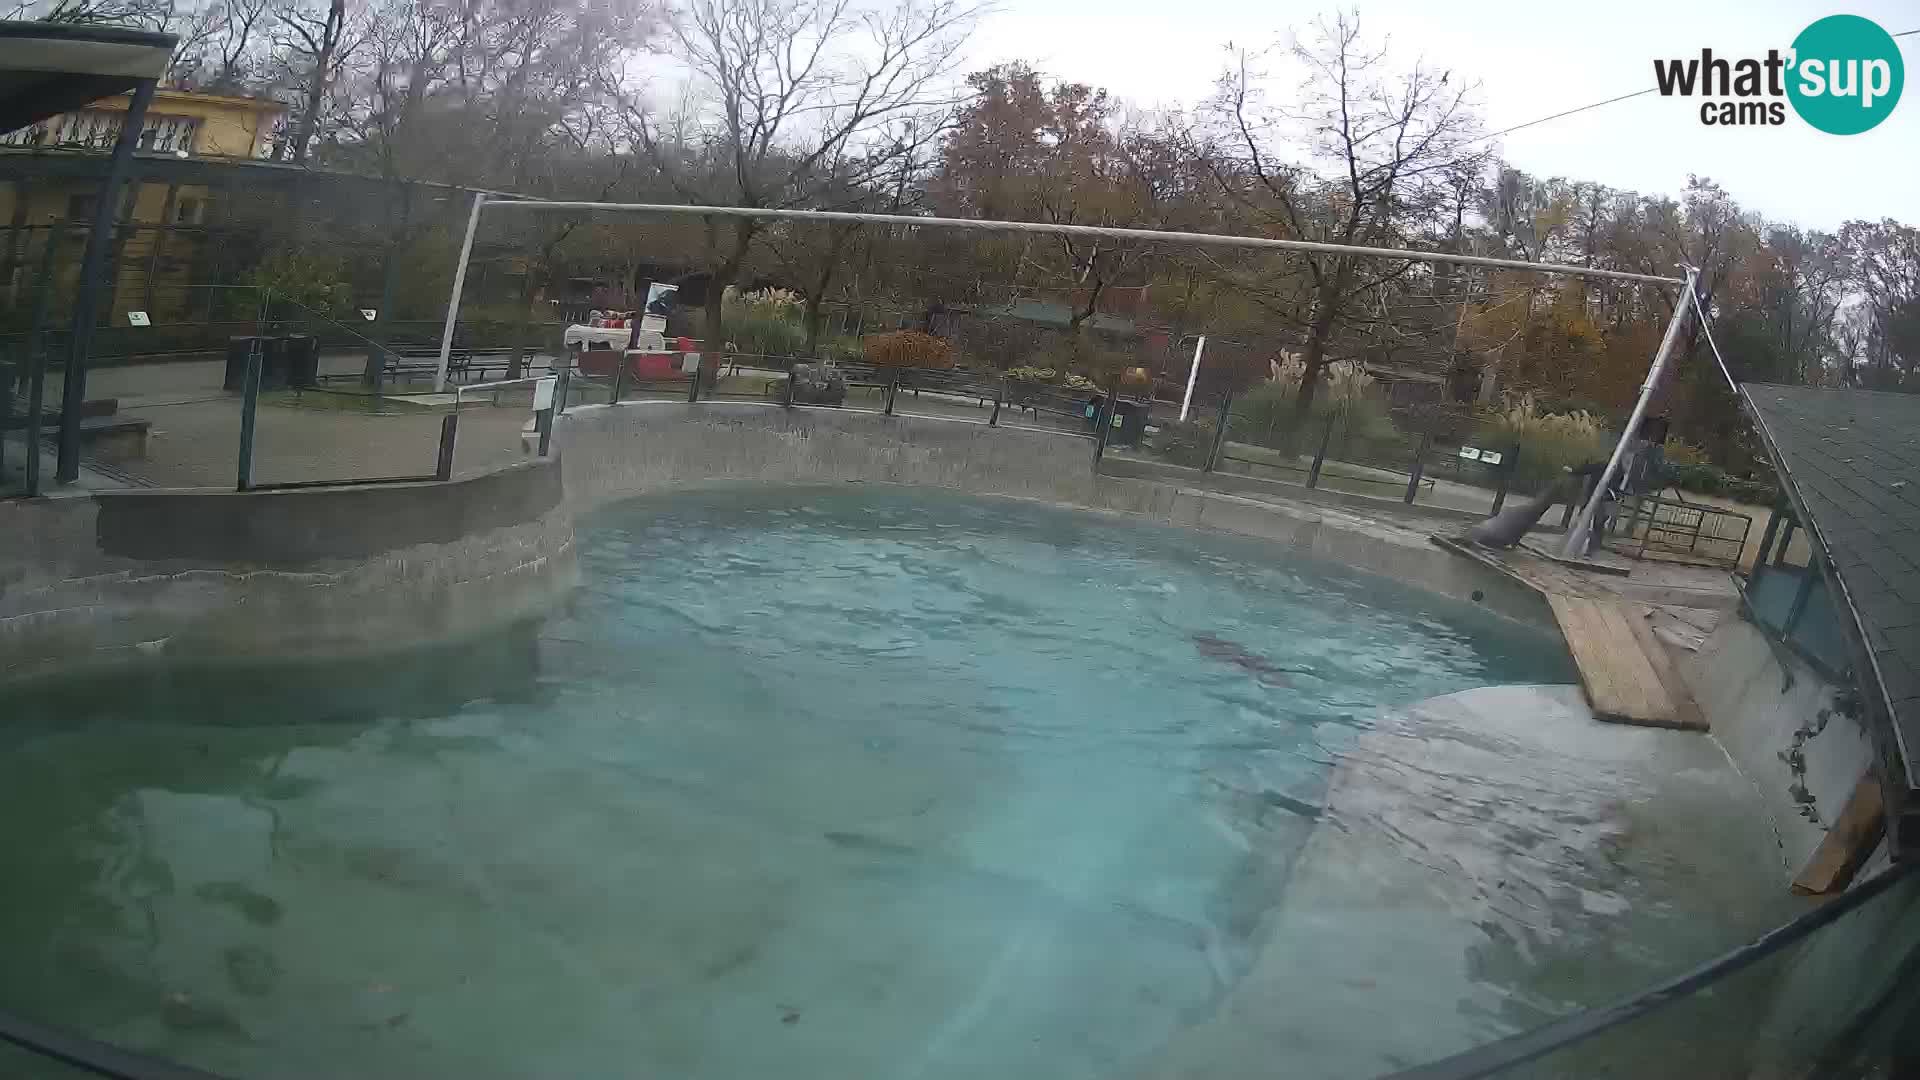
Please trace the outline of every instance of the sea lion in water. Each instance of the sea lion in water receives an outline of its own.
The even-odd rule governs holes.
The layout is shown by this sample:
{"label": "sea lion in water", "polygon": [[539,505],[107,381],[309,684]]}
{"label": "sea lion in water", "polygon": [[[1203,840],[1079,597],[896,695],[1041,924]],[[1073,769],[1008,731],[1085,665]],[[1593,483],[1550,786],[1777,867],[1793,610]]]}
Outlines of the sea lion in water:
{"label": "sea lion in water", "polygon": [[1202,656],[1231,663],[1253,673],[1264,686],[1291,686],[1286,674],[1311,674],[1303,669],[1283,668],[1235,643],[1210,633],[1197,633],[1191,637]]}

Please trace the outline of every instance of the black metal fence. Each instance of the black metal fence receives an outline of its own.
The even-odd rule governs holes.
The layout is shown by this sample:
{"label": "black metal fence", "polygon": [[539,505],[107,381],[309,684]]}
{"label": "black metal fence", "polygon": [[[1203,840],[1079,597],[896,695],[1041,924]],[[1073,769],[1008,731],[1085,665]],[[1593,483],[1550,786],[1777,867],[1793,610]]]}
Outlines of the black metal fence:
{"label": "black metal fence", "polygon": [[1752,526],[1752,518],[1738,512],[1651,495],[1628,495],[1620,498],[1605,522],[1602,542],[1609,550],[1638,559],[1657,558],[1735,569],[1739,566]]}
{"label": "black metal fence", "polygon": [[1220,389],[1190,402],[1187,421],[1179,420],[1179,406],[1171,402],[1152,402],[1145,450],[1167,461],[1211,472],[1234,473],[1304,487],[1481,515],[1497,513],[1519,486],[1523,453],[1518,442],[1476,439],[1477,418],[1468,411],[1428,407],[1404,409],[1382,416],[1336,406],[1300,417],[1287,410],[1245,408],[1246,396]]}

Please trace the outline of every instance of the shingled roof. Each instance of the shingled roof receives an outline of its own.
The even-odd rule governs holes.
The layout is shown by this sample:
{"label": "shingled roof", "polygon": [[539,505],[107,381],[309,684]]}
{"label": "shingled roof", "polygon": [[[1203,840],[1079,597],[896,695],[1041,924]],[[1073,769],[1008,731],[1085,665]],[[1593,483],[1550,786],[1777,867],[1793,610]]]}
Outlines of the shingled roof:
{"label": "shingled roof", "polygon": [[1850,643],[1855,678],[1876,726],[1896,811],[1906,822],[1894,824],[1904,846],[1920,845],[1920,705],[1920,395],[1748,383],[1741,389],[1801,523],[1824,556],[1824,572]]}

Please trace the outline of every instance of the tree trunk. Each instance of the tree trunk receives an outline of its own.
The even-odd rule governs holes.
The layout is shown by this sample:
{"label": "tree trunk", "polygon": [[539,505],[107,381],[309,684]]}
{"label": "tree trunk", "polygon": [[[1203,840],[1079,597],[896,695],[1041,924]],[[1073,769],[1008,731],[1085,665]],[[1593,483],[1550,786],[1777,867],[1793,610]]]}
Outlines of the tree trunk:
{"label": "tree trunk", "polygon": [[[733,239],[727,256],[708,263],[713,269],[705,300],[701,368],[699,374],[703,388],[714,386],[726,355],[726,346],[723,307],[725,289],[734,285],[749,249],[755,230],[753,219],[735,219]],[[717,230],[710,226],[708,236],[709,252],[718,255]]]}
{"label": "tree trunk", "polygon": [[1294,409],[1296,427],[1304,424],[1310,413],[1323,369],[1331,361],[1327,354],[1327,347],[1337,316],[1336,303],[1346,271],[1342,268],[1330,274],[1316,296],[1316,311],[1303,357],[1303,371]]}

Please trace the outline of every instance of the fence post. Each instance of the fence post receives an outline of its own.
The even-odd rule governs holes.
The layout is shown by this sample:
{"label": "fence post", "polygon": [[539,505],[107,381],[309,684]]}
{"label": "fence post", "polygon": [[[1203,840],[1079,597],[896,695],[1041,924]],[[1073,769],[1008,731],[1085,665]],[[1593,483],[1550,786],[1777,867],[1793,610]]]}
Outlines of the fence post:
{"label": "fence post", "polygon": [[1316,488],[1321,474],[1324,461],[1329,449],[1331,438],[1338,414],[1337,410],[1330,409],[1323,435],[1311,466],[1306,486],[1310,489]]}
{"label": "fence post", "polygon": [[549,456],[549,451],[553,425],[554,409],[550,406],[536,414],[536,430],[538,434],[538,455],[543,458]]}
{"label": "fence post", "polygon": [[1790,637],[1809,602],[1815,579],[1819,575],[1820,557],[1816,551],[1802,572],[1795,595],[1785,620],[1780,630],[1781,638],[1786,639]]}
{"label": "fence post", "polygon": [[1117,404],[1117,394],[1104,394],[1102,407],[1097,410],[1095,419],[1097,427],[1093,459],[1093,464],[1096,471],[1103,456],[1108,440]]}
{"label": "fence post", "polygon": [[1510,448],[1499,472],[1495,496],[1492,505],[1490,516],[1498,515],[1501,511],[1509,490],[1511,478],[1517,469],[1517,464],[1520,453],[1520,444],[1517,440]]}
{"label": "fence post", "polygon": [[260,390],[262,357],[260,336],[256,335],[250,346],[244,379],[240,435],[237,464],[237,490],[244,492],[250,489],[258,395]]}
{"label": "fence post", "polygon": [[790,411],[794,406],[795,384],[795,377],[792,365],[790,363],[783,393],[783,408]]}
{"label": "fence post", "polygon": [[627,374],[628,362],[624,353],[617,353],[615,371],[609,398],[609,404],[618,403],[622,398]]}
{"label": "fence post", "polygon": [[893,415],[899,380],[900,369],[896,367],[890,369],[884,397],[884,415],[889,416]]}
{"label": "fence post", "polygon": [[1409,481],[1404,500],[1408,504],[1412,504],[1416,501],[1417,491],[1423,474],[1424,456],[1428,446],[1428,434],[1422,431],[1418,441],[1409,472]]}
{"label": "fence post", "polygon": [[1775,504],[1770,508],[1768,521],[1757,549],[1753,565],[1749,572],[1747,586],[1750,591],[1756,587],[1765,569],[1783,517],[1781,500],[1777,498]]}
{"label": "fence post", "polygon": [[[705,364],[705,352],[698,353],[699,359],[690,375],[687,402],[693,404],[699,402],[699,385],[703,375]],[[685,354],[682,353],[682,364],[683,370],[685,365]]]}
{"label": "fence post", "polygon": [[435,478],[441,481],[450,480],[452,475],[459,417],[456,403],[456,410],[445,415],[442,421]]}
{"label": "fence post", "polygon": [[1231,412],[1232,392],[1230,387],[1224,391],[1218,414],[1216,433],[1203,467],[1203,472],[1215,471],[1226,441]]}
{"label": "fence post", "polygon": [[1589,477],[1581,477],[1580,490],[1577,499],[1567,505],[1563,510],[1560,526],[1563,530],[1570,528],[1573,516],[1577,508],[1585,505],[1588,500],[1589,488],[1593,478]]}
{"label": "fence post", "polygon": [[567,404],[573,367],[569,365],[561,368],[557,374],[555,387],[553,412],[557,415],[564,414]]}
{"label": "fence post", "polygon": [[989,427],[996,426],[1001,409],[1005,391],[1005,380],[1004,378],[996,389],[993,405],[989,420]]}
{"label": "fence post", "polygon": [[43,332],[51,294],[54,257],[58,247],[65,239],[66,228],[50,219],[46,243],[37,276],[37,289],[29,332],[26,344],[29,381],[26,418],[25,461],[25,492],[29,497],[39,494],[41,426],[43,415],[46,359],[43,341]]}

